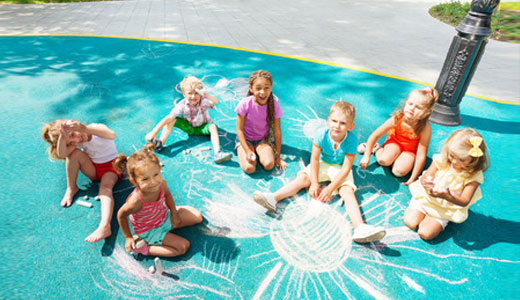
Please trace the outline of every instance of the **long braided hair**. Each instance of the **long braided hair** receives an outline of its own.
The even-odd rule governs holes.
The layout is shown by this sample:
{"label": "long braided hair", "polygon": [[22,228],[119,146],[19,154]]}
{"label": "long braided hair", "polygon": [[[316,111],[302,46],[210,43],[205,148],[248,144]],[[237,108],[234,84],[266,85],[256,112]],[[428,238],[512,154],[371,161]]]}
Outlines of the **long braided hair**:
{"label": "long braided hair", "polygon": [[[269,125],[269,131],[267,139],[270,142],[273,137],[273,132],[272,130],[274,126],[275,119],[275,115],[274,98],[272,90],[268,98],[267,105],[267,122]],[[256,79],[260,78],[264,78],[268,80],[272,87],[273,83],[272,75],[268,71],[262,70],[257,70],[250,75],[248,82],[249,86],[253,86]],[[247,96],[254,95],[249,89]]]}

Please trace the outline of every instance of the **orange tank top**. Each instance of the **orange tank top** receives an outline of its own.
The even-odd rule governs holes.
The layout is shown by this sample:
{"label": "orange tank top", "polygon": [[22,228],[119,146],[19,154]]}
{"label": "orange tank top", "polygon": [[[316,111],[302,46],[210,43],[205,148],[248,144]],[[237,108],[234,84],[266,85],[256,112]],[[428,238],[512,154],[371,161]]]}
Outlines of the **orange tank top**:
{"label": "orange tank top", "polygon": [[401,117],[398,121],[397,125],[393,128],[387,132],[388,136],[388,140],[392,140],[402,146],[407,151],[413,152],[415,153],[417,149],[420,140],[420,136],[416,136],[414,133],[407,130],[402,127],[402,123],[403,117]]}

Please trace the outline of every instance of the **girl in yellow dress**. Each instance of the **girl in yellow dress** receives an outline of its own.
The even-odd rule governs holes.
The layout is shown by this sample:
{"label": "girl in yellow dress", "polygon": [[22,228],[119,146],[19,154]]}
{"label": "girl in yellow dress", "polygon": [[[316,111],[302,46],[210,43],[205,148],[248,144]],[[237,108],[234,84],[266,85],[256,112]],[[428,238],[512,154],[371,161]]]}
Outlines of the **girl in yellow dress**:
{"label": "girl in yellow dress", "polygon": [[410,187],[412,198],[404,216],[404,224],[413,230],[417,229],[419,236],[425,240],[433,239],[446,227],[449,222],[461,223],[468,218],[468,208],[482,197],[480,186],[483,182],[483,172],[489,168],[489,156],[487,147],[482,137],[476,130],[468,128],[455,131],[448,139],[440,154],[433,155],[433,162],[418,180],[412,183]]}

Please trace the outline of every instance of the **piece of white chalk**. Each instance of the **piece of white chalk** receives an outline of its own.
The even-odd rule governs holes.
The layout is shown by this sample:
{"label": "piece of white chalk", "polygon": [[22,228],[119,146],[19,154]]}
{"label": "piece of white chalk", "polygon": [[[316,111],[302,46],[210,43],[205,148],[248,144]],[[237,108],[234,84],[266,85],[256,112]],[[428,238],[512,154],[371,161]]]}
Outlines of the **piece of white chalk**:
{"label": "piece of white chalk", "polygon": [[86,194],[83,198],[86,200],[90,199],[89,198],[88,194],[87,196]]}
{"label": "piece of white chalk", "polygon": [[100,196],[98,195],[93,198],[98,201],[100,200]]}
{"label": "piece of white chalk", "polygon": [[211,150],[211,147],[207,146],[208,147],[202,147],[198,149],[201,151],[207,151]]}
{"label": "piece of white chalk", "polygon": [[188,148],[187,150],[186,148],[186,153],[190,153],[191,151],[192,150]]}
{"label": "piece of white chalk", "polygon": [[93,205],[91,203],[80,200],[78,200],[76,201],[78,205],[90,208],[92,208]]}
{"label": "piece of white chalk", "polygon": [[148,271],[153,274],[153,273],[157,272],[156,271],[153,265],[149,267]]}
{"label": "piece of white chalk", "polygon": [[155,264],[155,267],[158,274],[162,274],[163,273],[163,269],[162,264],[159,258],[157,256],[154,260]]}

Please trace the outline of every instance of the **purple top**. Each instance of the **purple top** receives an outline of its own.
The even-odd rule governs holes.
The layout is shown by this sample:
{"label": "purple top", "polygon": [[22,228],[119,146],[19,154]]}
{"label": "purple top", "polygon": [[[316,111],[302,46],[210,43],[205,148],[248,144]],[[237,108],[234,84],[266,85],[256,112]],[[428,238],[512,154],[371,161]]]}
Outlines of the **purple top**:
{"label": "purple top", "polygon": [[[235,110],[237,114],[245,117],[244,132],[246,139],[250,141],[258,141],[264,139],[268,135],[270,126],[267,122],[267,110],[268,106],[267,104],[262,106],[255,103],[253,99],[255,95],[251,95],[241,100],[237,106]],[[274,99],[275,114],[275,118],[278,119],[282,117],[283,113],[281,108],[276,97]]]}

